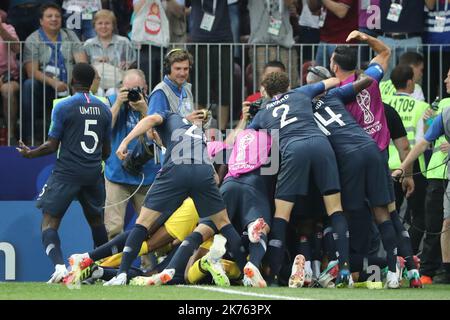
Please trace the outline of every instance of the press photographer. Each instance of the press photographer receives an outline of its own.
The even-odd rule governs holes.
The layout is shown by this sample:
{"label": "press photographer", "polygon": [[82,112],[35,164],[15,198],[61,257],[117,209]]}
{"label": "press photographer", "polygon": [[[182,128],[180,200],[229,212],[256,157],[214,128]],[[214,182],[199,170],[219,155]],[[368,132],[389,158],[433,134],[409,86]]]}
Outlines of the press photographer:
{"label": "press photographer", "polygon": [[[114,153],[107,159],[105,167],[106,206],[105,211],[105,223],[109,238],[112,238],[123,231],[125,214],[128,201],[123,201],[130,197],[135,211],[139,212],[148,189],[152,183],[159,167],[155,164],[152,156],[148,152],[153,150],[152,141],[145,137],[141,137],[131,142],[129,146],[131,156],[122,163]],[[122,85],[118,94],[109,98],[111,104],[112,120],[112,150],[116,150],[122,140],[147,113],[147,85],[144,73],[137,69],[132,69],[125,72],[122,81]]]}

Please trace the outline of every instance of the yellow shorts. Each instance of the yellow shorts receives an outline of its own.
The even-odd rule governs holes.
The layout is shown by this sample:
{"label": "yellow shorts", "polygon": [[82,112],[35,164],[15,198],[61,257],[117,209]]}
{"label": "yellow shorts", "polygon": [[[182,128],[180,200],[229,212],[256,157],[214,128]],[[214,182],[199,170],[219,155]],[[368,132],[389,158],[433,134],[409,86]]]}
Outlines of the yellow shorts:
{"label": "yellow shorts", "polygon": [[213,242],[214,238],[212,237],[202,243],[200,247],[205,249],[208,250],[209,250]]}
{"label": "yellow shorts", "polygon": [[164,225],[167,231],[173,238],[183,241],[196,227],[198,223],[199,219],[198,213],[196,209],[193,201],[191,198],[187,198],[183,203],[171,216],[165,223]]}

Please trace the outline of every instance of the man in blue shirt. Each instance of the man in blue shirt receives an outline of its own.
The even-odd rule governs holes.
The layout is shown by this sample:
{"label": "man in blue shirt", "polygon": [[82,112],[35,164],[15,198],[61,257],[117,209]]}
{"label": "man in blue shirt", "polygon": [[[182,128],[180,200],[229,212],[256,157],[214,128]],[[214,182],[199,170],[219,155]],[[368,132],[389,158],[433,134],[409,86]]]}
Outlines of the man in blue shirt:
{"label": "man in blue shirt", "polygon": [[58,151],[57,161],[51,175],[44,186],[37,200],[37,206],[43,210],[42,231],[42,240],[46,253],[55,265],[55,271],[48,283],[60,282],[67,272],[62,255],[59,236],[57,230],[66,210],[75,198],[79,200],[87,220],[92,230],[94,245],[98,246],[108,241],[105,227],[103,223],[103,208],[105,196],[102,173],[102,159],[106,159],[110,155],[111,123],[111,113],[108,107],[97,98],[88,92],[95,75],[95,71],[89,64],[81,63],[74,66],[73,73],[72,86],[75,91],[74,95],[56,104],[52,113],[52,119],[47,142],[32,150],[20,140],[18,150],[25,158],[34,158],[50,154]]}
{"label": "man in blue shirt", "polygon": [[[135,211],[139,213],[147,192],[154,180],[156,174],[160,167],[151,159],[143,166],[140,175],[135,175],[128,172],[123,168],[122,163],[113,152],[105,162],[105,187],[106,191],[105,214],[105,225],[107,229],[110,240],[123,231],[124,227],[124,220],[128,201],[131,201]],[[125,72],[122,82],[123,85],[118,94],[109,98],[112,105],[111,109],[112,117],[112,136],[111,145],[113,150],[117,149],[123,139],[127,136],[140,120],[146,116],[147,112],[147,104],[146,99],[147,85],[144,73],[140,70],[136,69],[132,69]],[[141,90],[138,101],[128,101],[128,92],[133,88]],[[141,143],[137,138],[128,145],[131,151]]]}

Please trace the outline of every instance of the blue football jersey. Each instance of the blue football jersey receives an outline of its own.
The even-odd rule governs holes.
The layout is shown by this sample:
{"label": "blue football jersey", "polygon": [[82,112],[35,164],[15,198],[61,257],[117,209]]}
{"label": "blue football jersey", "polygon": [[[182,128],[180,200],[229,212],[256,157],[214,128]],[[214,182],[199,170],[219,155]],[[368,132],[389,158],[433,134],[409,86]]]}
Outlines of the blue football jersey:
{"label": "blue football jersey", "polygon": [[96,182],[101,174],[102,168],[102,151],[104,143],[110,143],[111,139],[111,128],[112,116],[110,110],[106,105],[93,95],[86,93],[77,93],[72,96],[57,103],[53,109],[51,124],[48,136],[60,140],[60,145],[55,166],[53,171],[56,178],[61,181],[83,185],[91,184]]}
{"label": "blue football jersey", "polygon": [[161,115],[164,121],[161,125],[155,127],[166,149],[164,164],[165,165],[171,162],[177,164],[199,164],[210,163],[207,153],[206,138],[202,129],[191,123],[186,119],[180,116],[179,114],[168,111],[162,111],[157,114]]}
{"label": "blue football jersey", "polygon": [[294,139],[299,140],[309,138],[315,136],[323,136],[323,134],[316,124],[312,110],[312,98],[324,91],[324,84],[322,82],[311,85],[308,85],[298,88],[276,97],[270,102],[265,105],[257,114],[248,128],[259,129],[279,130],[280,147],[283,151],[289,140]]}
{"label": "blue football jersey", "polygon": [[353,89],[353,83],[328,91],[326,95],[315,101],[313,109],[316,120],[319,127],[325,134],[328,138],[336,154],[336,155],[343,154],[356,150],[361,147],[374,142],[370,136],[363,130],[347,110],[345,104],[357,97]]}

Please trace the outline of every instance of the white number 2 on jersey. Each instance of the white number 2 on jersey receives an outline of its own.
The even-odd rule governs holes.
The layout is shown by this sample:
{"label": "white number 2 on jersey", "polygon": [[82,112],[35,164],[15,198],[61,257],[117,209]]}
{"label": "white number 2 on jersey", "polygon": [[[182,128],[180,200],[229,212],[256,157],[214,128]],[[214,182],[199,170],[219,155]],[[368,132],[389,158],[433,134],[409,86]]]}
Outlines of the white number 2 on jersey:
{"label": "white number 2 on jersey", "polygon": [[189,129],[185,131],[185,134],[191,137],[199,139],[202,139],[202,136],[198,134],[195,134],[194,131],[199,128],[195,125],[192,125]]}
{"label": "white number 2 on jersey", "polygon": [[97,124],[97,120],[85,120],[85,124],[84,135],[86,136],[90,136],[94,138],[94,144],[92,148],[89,148],[87,147],[85,142],[83,141],[80,142],[82,148],[86,153],[91,154],[95,151],[99,141],[97,133],[88,129],[90,125],[95,125]]}
{"label": "white number 2 on jersey", "polygon": [[284,127],[289,124],[298,120],[297,117],[289,118],[291,119],[286,119],[290,108],[289,105],[285,104],[283,104],[279,106],[275,108],[274,107],[273,114],[272,112],[273,117],[278,117],[278,110],[283,109],[283,112],[281,116],[280,123],[280,129]]}

